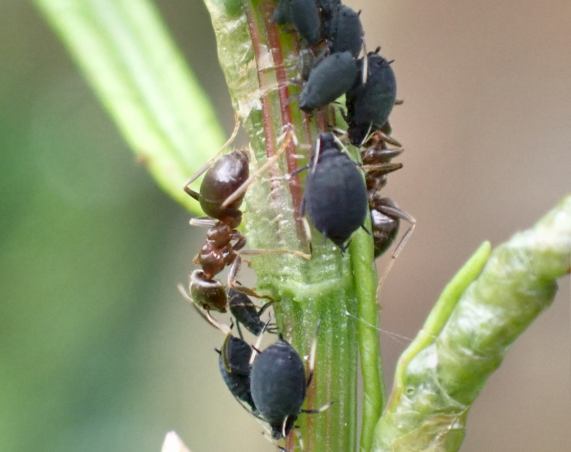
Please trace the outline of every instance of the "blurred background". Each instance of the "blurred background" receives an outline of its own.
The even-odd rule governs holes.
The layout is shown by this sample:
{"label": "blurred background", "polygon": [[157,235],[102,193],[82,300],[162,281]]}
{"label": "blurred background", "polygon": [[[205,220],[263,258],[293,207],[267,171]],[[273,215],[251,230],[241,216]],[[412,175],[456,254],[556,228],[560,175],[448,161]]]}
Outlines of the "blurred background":
{"label": "blurred background", "polygon": [[[1,0],[0,43],[0,451],[159,451],[165,432],[174,428],[194,451],[274,451],[260,434],[261,428],[234,402],[219,378],[214,350],[221,340],[180,298],[175,285],[184,280],[203,235],[187,225],[188,213],[160,192],[135,160],[58,41],[28,1]],[[570,55],[571,3],[567,0],[442,1],[384,0],[345,2],[362,12],[369,47],[381,44],[386,57],[394,58],[400,97],[406,102],[393,113],[394,135],[405,144],[404,169],[390,176],[386,192],[418,219],[417,231],[395,266],[382,293],[382,327],[388,331],[412,338],[447,280],[484,238],[497,244],[531,224],[571,189],[571,62]],[[490,380],[471,413],[464,451],[565,451],[570,421],[570,282],[563,279],[557,299],[512,348],[500,370]],[[157,0],[159,6],[176,39],[214,103],[228,131],[232,128],[232,111],[217,62],[210,23],[201,1],[195,0]],[[389,385],[396,359],[407,344],[384,333],[382,344]]]}

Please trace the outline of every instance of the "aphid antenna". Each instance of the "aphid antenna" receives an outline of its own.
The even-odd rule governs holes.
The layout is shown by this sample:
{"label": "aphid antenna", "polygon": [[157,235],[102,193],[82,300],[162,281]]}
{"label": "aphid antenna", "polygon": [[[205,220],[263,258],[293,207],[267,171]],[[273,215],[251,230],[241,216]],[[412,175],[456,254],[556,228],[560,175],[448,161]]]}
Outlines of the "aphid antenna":
{"label": "aphid antenna", "polygon": [[186,183],[184,189],[189,195],[195,198],[196,192],[190,189],[190,185],[197,179],[206,171],[211,167],[214,162],[226,149],[229,146],[233,143],[239,131],[240,125],[240,121],[238,113],[235,113],[234,120],[234,126],[233,131],[231,135],[228,139],[216,153],[203,165],[202,165]]}
{"label": "aphid antenna", "polygon": [[395,247],[393,252],[391,255],[391,259],[380,278],[377,288],[377,299],[379,299],[379,295],[381,288],[389,274],[396,260],[410,239],[416,228],[417,222],[415,218],[405,211],[397,207],[385,206],[379,206],[378,210],[382,213],[398,218],[409,223],[409,227]]}
{"label": "aphid antenna", "polygon": [[231,334],[231,328],[227,325],[221,323],[215,320],[208,311],[205,311],[198,307],[192,298],[188,293],[186,289],[182,285],[178,283],[177,288],[179,292],[187,302],[189,302],[194,309],[198,312],[198,314],[212,326],[221,332],[226,336]]}
{"label": "aphid antenna", "polygon": [[341,147],[342,151],[343,151],[349,155],[348,149],[347,148],[341,140],[334,134],[332,134],[335,142]]}
{"label": "aphid antenna", "polygon": [[267,159],[265,163],[249,176],[247,180],[239,187],[222,203],[222,207],[225,208],[239,198],[247,189],[256,178],[271,167],[279,158],[283,152],[285,152],[291,143],[297,143],[297,139],[290,125],[285,133],[285,138],[275,154]]}

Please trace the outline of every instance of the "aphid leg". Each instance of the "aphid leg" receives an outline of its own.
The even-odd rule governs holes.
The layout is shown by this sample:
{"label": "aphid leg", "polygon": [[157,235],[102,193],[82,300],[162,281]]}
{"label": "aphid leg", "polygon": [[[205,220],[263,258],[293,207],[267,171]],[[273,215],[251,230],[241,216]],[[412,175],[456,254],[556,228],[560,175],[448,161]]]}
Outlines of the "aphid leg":
{"label": "aphid leg", "polygon": [[409,223],[409,227],[400,240],[394,249],[389,263],[380,278],[377,288],[377,299],[379,294],[380,289],[391,270],[396,260],[414,232],[417,223],[415,218],[407,212],[396,207],[386,206],[379,206],[378,210],[388,216],[400,219]]}
{"label": "aphid leg", "polygon": [[206,228],[210,228],[214,226],[218,223],[218,220],[206,217],[202,217],[204,218],[191,218],[189,222],[189,224],[193,226]]}
{"label": "aphid leg", "polygon": [[362,79],[362,84],[365,85],[367,81],[368,77],[368,60],[369,60],[365,41],[366,40],[362,39],[362,47],[364,56],[363,58]]}
{"label": "aphid leg", "polygon": [[335,402],[334,403],[333,401],[326,404],[325,404],[319,408],[315,409],[302,409],[301,412],[307,414],[319,414],[329,409]]}
{"label": "aphid leg", "polygon": [[211,316],[210,312],[205,311],[198,306],[190,296],[185,288],[181,284],[177,284],[177,288],[179,292],[187,302],[189,302],[194,309],[198,312],[198,314],[212,326],[220,331],[225,335],[231,334],[231,327],[219,322]]}
{"label": "aphid leg", "polygon": [[271,320],[270,318],[265,324],[257,339],[255,344],[252,347],[252,353],[249,362],[250,366],[252,365],[255,359],[255,358],[260,351],[261,344],[263,339],[264,332],[265,332]]}
{"label": "aphid leg", "polygon": [[222,207],[227,207],[243,195],[251,183],[261,174],[270,168],[270,167],[277,162],[283,152],[285,152],[290,145],[291,144],[297,145],[297,139],[293,131],[290,127],[285,133],[285,138],[279,148],[274,155],[268,158],[265,163],[249,176],[247,180],[243,183],[222,203]]}
{"label": "aphid leg", "polygon": [[[311,257],[313,252],[312,241],[312,237],[311,230],[307,217],[303,216],[303,211],[302,213],[302,217],[301,215],[302,223],[306,237],[307,242],[309,247],[309,254]],[[304,204],[302,201],[302,205]]]}
{"label": "aphid leg", "polygon": [[364,224],[359,227],[364,230],[368,235],[372,235],[372,233],[369,229],[368,230]]}
{"label": "aphid leg", "polygon": [[394,105],[397,106],[403,105],[404,104],[404,100],[402,99],[395,99]]}
{"label": "aphid leg", "polygon": [[319,136],[316,143],[315,157],[314,155],[314,157],[311,168],[311,173],[314,173],[316,169],[317,165],[317,163],[319,160],[320,151],[321,147],[321,141]]}
{"label": "aphid leg", "polygon": [[306,381],[306,386],[309,387],[312,381],[314,373],[316,356],[317,348],[317,344],[318,334],[320,327],[320,321],[318,321],[314,338],[311,345],[310,349],[310,353],[308,357],[308,373]]}
{"label": "aphid leg", "polygon": [[199,201],[200,197],[199,193],[196,192],[190,188],[190,185],[212,166],[212,165],[228,146],[232,144],[236,137],[239,131],[240,126],[240,122],[238,114],[236,112],[235,117],[234,128],[232,133],[230,137],[216,153],[213,157],[212,157],[202,166],[196,171],[186,183],[184,187],[184,191],[192,197],[198,201]]}

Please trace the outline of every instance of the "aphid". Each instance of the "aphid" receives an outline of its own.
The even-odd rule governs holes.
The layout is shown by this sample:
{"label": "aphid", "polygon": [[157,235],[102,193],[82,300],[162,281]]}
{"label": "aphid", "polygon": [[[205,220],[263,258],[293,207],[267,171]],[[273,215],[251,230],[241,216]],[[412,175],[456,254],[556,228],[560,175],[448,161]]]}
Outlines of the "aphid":
{"label": "aphid", "polygon": [[231,288],[228,290],[229,306],[231,312],[237,322],[237,326],[240,333],[240,325],[242,325],[250,332],[256,336],[260,335],[264,329],[273,333],[273,329],[260,319],[265,310],[273,304],[271,301],[267,303],[259,309],[256,306],[248,296],[243,293]]}
{"label": "aphid", "polygon": [[[356,84],[347,92],[346,99],[349,138],[353,144],[361,143],[370,129],[375,130],[379,129],[385,125],[388,119],[396,100],[396,79],[389,62],[379,55],[377,50],[367,55],[367,65],[362,58],[359,62],[359,73]],[[362,82],[362,73],[366,65],[367,72],[366,83]]]}
{"label": "aphid", "polygon": [[310,45],[316,45],[321,39],[321,21],[318,8],[315,0],[280,0],[273,15],[273,19],[276,23],[283,24],[292,23],[295,29],[306,42]]}
{"label": "aphid", "polygon": [[254,358],[250,375],[250,390],[258,414],[271,426],[273,439],[278,439],[286,437],[292,429],[299,414],[303,412],[301,408],[305,399],[306,389],[311,380],[313,369],[311,368],[307,377],[302,359],[293,347],[281,337],[277,342],[267,348]]}
{"label": "aphid", "polygon": [[244,340],[228,334],[219,353],[219,369],[225,383],[232,394],[239,400],[247,404],[253,412],[256,412],[255,404],[252,398],[250,387],[250,360],[252,353],[252,348]]}
{"label": "aphid", "polygon": [[321,133],[312,157],[311,169],[307,178],[302,207],[302,214],[306,212],[309,218],[317,230],[332,241],[343,251],[347,248],[347,242],[354,231],[363,225],[368,211],[367,191],[362,174],[355,163],[349,157],[346,153],[342,152],[332,133]]}
{"label": "aphid", "polygon": [[307,111],[322,107],[332,102],[345,93],[352,87],[355,82],[358,71],[356,62],[350,52],[342,52],[330,55],[322,60],[316,67],[311,70],[308,80],[305,84],[300,96],[300,100],[299,105],[302,110]]}
{"label": "aphid", "polygon": [[363,45],[363,39],[364,33],[360,18],[360,13],[355,12],[354,10],[344,5],[339,5],[334,11],[331,20],[330,26],[326,29],[327,37],[330,41],[330,49],[332,53],[348,51],[356,58],[359,54]]}

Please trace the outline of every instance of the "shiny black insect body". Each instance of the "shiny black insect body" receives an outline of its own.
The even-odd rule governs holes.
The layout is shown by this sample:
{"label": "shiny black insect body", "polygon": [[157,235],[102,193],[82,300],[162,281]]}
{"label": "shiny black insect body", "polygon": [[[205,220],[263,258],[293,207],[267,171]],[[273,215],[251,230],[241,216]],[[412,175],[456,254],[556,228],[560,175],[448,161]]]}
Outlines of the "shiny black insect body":
{"label": "shiny black insect body", "polygon": [[273,439],[279,439],[288,435],[294,425],[295,421],[301,412],[308,384],[310,377],[306,376],[303,362],[297,351],[286,341],[281,339],[260,353],[255,359],[252,365],[250,377],[250,387],[253,400],[258,413],[271,426]]}
{"label": "shiny black insect body", "polygon": [[273,20],[277,23],[282,25],[291,23],[303,39],[310,45],[316,45],[321,39],[321,20],[318,7],[315,0],[280,0],[273,15]]}
{"label": "shiny black insect body", "polygon": [[232,314],[237,322],[237,326],[240,332],[240,325],[242,325],[251,333],[256,336],[260,335],[264,329],[270,332],[274,332],[276,328],[272,325],[270,326],[261,320],[261,317],[267,308],[271,306],[273,302],[269,302],[260,308],[258,309],[249,297],[243,293],[231,288],[228,291],[229,307]]}
{"label": "shiny black insect body", "polygon": [[253,412],[256,412],[256,407],[251,395],[250,384],[250,378],[251,368],[249,363],[252,353],[252,348],[243,340],[228,334],[219,353],[219,369],[225,383],[232,394],[240,401],[246,403]]}
{"label": "shiny black insect body", "polygon": [[342,250],[346,249],[348,241],[354,231],[364,224],[368,209],[367,192],[363,176],[357,165],[341,150],[332,133],[322,133],[313,154],[303,199],[302,213],[306,213],[315,228],[332,241]]}
{"label": "shiny black insect body", "polygon": [[350,52],[341,52],[330,55],[325,58],[312,69],[301,93],[299,105],[302,110],[309,111],[325,106],[344,94],[352,87],[355,82],[358,70],[356,61],[353,57]]}
{"label": "shiny black insect body", "polygon": [[327,37],[330,42],[330,49],[332,53],[348,51],[356,58],[359,54],[363,45],[363,39],[364,33],[360,18],[360,14],[356,12],[352,9],[344,5],[339,5],[335,10],[330,20],[330,24],[326,29]]}
{"label": "shiny black insect body", "polygon": [[[369,130],[377,130],[385,125],[396,101],[396,79],[392,68],[389,62],[379,55],[377,51],[369,53],[366,58],[359,61],[359,73],[356,84],[347,92],[346,99],[349,138],[353,144],[360,144]],[[363,84],[363,73],[366,67],[366,82]]]}

